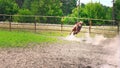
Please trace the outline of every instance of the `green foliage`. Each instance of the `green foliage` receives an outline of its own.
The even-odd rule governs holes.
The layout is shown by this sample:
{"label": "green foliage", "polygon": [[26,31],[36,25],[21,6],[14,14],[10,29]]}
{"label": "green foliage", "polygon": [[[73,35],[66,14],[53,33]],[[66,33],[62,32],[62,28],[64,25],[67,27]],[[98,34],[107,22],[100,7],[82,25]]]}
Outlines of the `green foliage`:
{"label": "green foliage", "polygon": [[13,14],[17,13],[18,9],[19,9],[17,4],[13,1],[13,2],[10,0],[0,0],[0,14]]}
{"label": "green foliage", "polygon": [[[102,19],[106,17],[104,17],[104,13],[103,10],[104,12],[102,5],[99,3],[88,3],[85,8],[86,8],[87,14],[89,18],[93,18],[98,19],[98,18]],[[102,16],[102,14],[103,14],[103,15]]]}
{"label": "green foliage", "polygon": [[[36,21],[34,19],[36,18],[29,16],[33,14],[32,13],[32,12],[27,9],[22,9],[20,10],[19,10],[18,14],[15,14],[17,15],[13,17],[13,20],[17,22],[20,22],[23,23],[21,22],[28,23]],[[26,15],[24,17],[19,15]],[[28,16],[26,16],[27,14]]]}
{"label": "green foliage", "polygon": [[27,1],[25,0],[16,0],[14,1],[18,4],[19,8],[22,8],[24,1]]}
{"label": "green foliage", "polygon": [[34,0],[34,1],[31,5],[31,11],[36,15],[42,15],[47,16],[45,15],[52,16],[61,16],[62,14],[62,10],[59,8],[62,6],[59,0],[53,0],[55,1],[48,0],[50,1],[42,0],[38,1],[40,0]]}
{"label": "green foliage", "polygon": [[29,9],[30,10],[32,2],[34,1],[32,0],[24,0],[22,7],[22,8],[27,9]]}
{"label": "green foliage", "polygon": [[[99,19],[111,19],[111,10],[112,12],[111,8],[104,6],[99,3],[89,3],[85,5],[83,4],[80,6],[79,6],[72,10],[72,14],[68,15],[68,17],[72,17],[85,18]],[[65,22],[65,23],[69,23],[68,22],[71,24],[76,23],[78,21],[80,21],[74,18],[70,19],[72,18],[67,18],[67,17],[61,20]],[[93,22],[97,24],[93,24],[96,25],[101,25],[104,23],[95,21]],[[88,24],[88,22],[85,22],[85,24]],[[83,20],[86,21],[88,20]],[[71,22],[69,22],[70,20]]]}
{"label": "green foliage", "polygon": [[[12,13],[12,15],[17,13],[19,9],[17,4],[13,1],[9,0],[0,0],[0,14],[6,14],[11,15]],[[0,16],[0,20],[5,20],[3,16]],[[8,18],[7,16],[6,20]]]}
{"label": "green foliage", "polygon": [[115,15],[117,20],[120,20],[120,0],[116,0],[115,5]]}
{"label": "green foliage", "polygon": [[[112,19],[112,8],[110,7],[103,6],[103,5],[99,3],[95,3],[81,4],[81,6],[76,6],[76,1],[78,0],[0,0],[0,14],[17,15],[31,15],[48,16],[64,16],[64,18],[62,18],[62,19],[58,17],[59,18],[53,17],[37,17],[36,20],[38,22],[45,23],[49,23],[60,24],[62,20],[63,23],[64,21],[64,24],[73,24],[80,20],[76,18],[68,18],[71,17],[85,18],[102,19]],[[29,16],[27,17],[16,16],[12,17],[13,19],[13,21],[22,22],[33,22],[35,21],[33,17]],[[120,0],[116,0],[115,5],[115,13],[116,19],[120,19],[120,10],[119,8],[120,4]],[[11,17],[0,16],[0,20],[7,20]],[[99,25],[103,23],[101,22],[93,21]],[[84,24],[88,24],[87,20],[83,20],[87,23]]]}
{"label": "green foliage", "polygon": [[63,23],[64,24],[75,24],[77,22],[77,18],[75,16],[75,18],[68,16],[63,17],[61,20]]}
{"label": "green foliage", "polygon": [[56,39],[51,37],[47,37],[44,35],[36,34],[28,32],[22,32],[14,31],[10,32],[8,31],[0,30],[0,37],[1,35],[0,40],[0,47],[24,47],[30,43],[32,45],[34,43],[38,44],[41,43],[50,42],[48,43],[52,42],[56,42],[58,40]]}
{"label": "green foliage", "polygon": [[62,7],[61,8],[63,12],[63,15],[68,15],[72,13],[72,11],[76,6],[76,0],[60,0],[62,4]]}
{"label": "green foliage", "polygon": [[[62,5],[59,0],[55,0],[51,1],[53,0],[49,0],[45,1],[47,0],[43,0],[37,1],[39,0],[34,0],[34,1],[31,5],[31,10],[34,14],[35,15],[48,16],[62,16],[62,12],[61,7]],[[54,23],[60,23],[60,19],[59,18],[55,18],[45,17],[44,18],[40,18],[40,22]]]}
{"label": "green foliage", "polygon": [[112,18],[112,8],[104,6],[103,5],[104,9],[103,11],[104,11],[105,18],[103,19],[107,19],[111,20]]}

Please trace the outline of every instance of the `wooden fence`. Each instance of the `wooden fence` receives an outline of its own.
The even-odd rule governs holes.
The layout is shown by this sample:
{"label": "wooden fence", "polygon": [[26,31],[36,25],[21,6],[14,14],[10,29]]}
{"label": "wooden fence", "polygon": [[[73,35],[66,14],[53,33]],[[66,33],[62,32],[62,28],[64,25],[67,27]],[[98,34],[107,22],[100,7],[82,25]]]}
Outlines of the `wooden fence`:
{"label": "wooden fence", "polygon": [[[9,29],[10,31],[14,29],[19,29],[26,30],[24,29],[30,30],[34,30],[34,32],[37,32],[39,30],[47,30],[51,31],[49,30],[56,31],[71,31],[73,25],[68,25],[62,23],[64,22],[62,22],[59,24],[49,24],[49,21],[48,23],[44,23],[38,22],[36,20],[32,23],[27,23],[13,22],[12,19],[13,16],[15,17],[19,16],[26,17],[35,17],[33,18],[40,17],[51,17],[62,18],[64,17],[56,16],[40,16],[30,15],[12,15],[0,14],[0,16],[7,16],[10,18],[6,21],[7,20],[3,21],[0,21],[0,28]],[[109,25],[109,26],[102,24],[104,25],[98,26],[100,25],[96,26],[92,26],[92,21],[96,21],[111,22],[115,22],[115,20],[111,20],[99,19],[84,18],[79,18],[77,19],[84,20],[88,20],[89,21],[88,24],[90,25],[84,26],[83,25],[82,32],[98,33],[105,33],[105,32],[109,34],[112,34],[108,32],[117,33],[119,33],[120,31],[120,21],[117,21],[118,24],[116,25]],[[75,18],[73,17],[67,17],[70,18]]]}

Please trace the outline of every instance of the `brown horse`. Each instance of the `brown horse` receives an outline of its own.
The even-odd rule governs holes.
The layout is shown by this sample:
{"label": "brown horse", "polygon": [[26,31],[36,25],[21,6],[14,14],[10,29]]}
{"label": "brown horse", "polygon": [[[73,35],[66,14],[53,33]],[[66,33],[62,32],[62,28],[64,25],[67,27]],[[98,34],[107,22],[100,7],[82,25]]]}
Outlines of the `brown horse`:
{"label": "brown horse", "polygon": [[78,22],[74,25],[72,30],[70,34],[73,33],[73,35],[78,34],[80,31],[82,27],[82,23],[84,22],[81,21],[79,22]]}

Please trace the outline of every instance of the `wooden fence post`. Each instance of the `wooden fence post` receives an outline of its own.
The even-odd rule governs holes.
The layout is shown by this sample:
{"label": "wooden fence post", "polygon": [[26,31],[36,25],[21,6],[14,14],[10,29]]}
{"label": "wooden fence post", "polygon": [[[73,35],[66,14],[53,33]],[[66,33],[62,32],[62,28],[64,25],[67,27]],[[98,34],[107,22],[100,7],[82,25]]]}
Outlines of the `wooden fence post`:
{"label": "wooden fence post", "polygon": [[89,33],[91,33],[91,30],[92,22],[90,18],[89,25]]}
{"label": "wooden fence post", "polygon": [[61,22],[61,33],[63,29],[63,22]]}
{"label": "wooden fence post", "polygon": [[34,26],[35,32],[36,34],[36,15],[34,19],[35,19],[34,25],[35,27]]}
{"label": "wooden fence post", "polygon": [[3,20],[7,19],[6,18],[4,14],[3,16]]}
{"label": "wooden fence post", "polygon": [[9,31],[11,31],[11,24],[12,18],[10,14],[9,23]]}
{"label": "wooden fence post", "polygon": [[118,34],[120,34],[120,21],[117,21],[116,20],[118,29],[117,30]]}

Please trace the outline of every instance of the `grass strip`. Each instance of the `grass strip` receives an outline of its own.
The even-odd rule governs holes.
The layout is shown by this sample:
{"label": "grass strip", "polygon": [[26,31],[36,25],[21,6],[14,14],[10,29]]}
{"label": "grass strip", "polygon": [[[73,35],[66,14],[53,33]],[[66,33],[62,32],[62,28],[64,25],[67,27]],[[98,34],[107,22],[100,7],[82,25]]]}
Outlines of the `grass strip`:
{"label": "grass strip", "polygon": [[9,32],[11,31],[0,30],[0,47],[23,47],[29,44],[30,43],[43,43],[47,42],[50,43],[58,41],[56,40],[58,39],[54,37],[54,38],[47,36],[39,34],[37,34],[29,32],[13,31]]}

